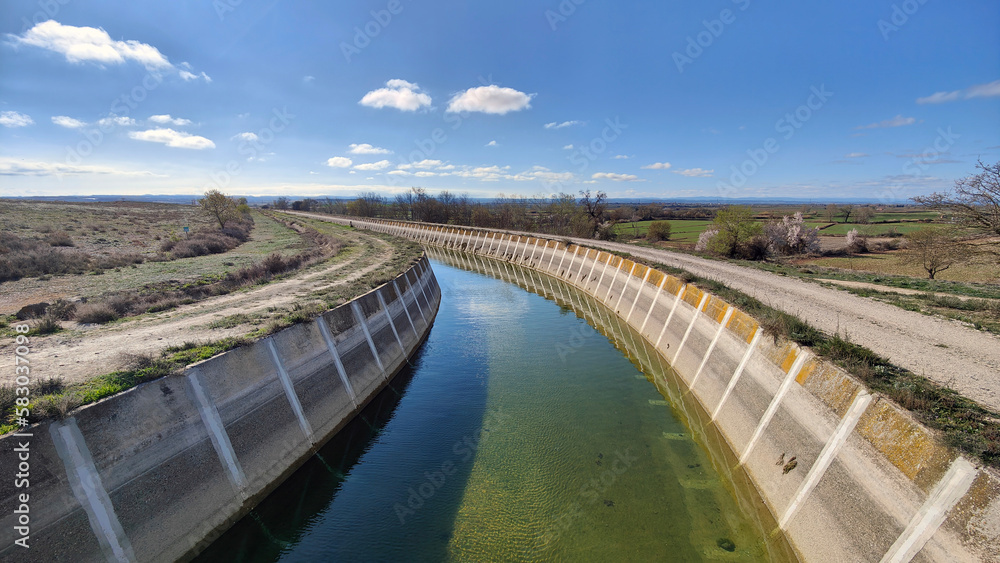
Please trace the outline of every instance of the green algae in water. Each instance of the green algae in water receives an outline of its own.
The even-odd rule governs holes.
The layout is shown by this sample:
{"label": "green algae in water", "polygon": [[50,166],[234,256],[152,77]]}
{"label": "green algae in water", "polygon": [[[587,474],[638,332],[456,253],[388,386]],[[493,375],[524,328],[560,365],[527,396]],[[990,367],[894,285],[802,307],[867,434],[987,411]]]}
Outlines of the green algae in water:
{"label": "green algae in water", "polygon": [[[227,546],[240,545],[241,561],[362,560],[366,561],[653,560],[686,561],[781,561],[787,554],[767,540],[753,514],[745,513],[703,446],[697,442],[672,402],[663,399],[665,366],[635,342],[599,304],[556,280],[502,263],[471,262],[466,254],[462,264],[512,280],[550,298],[530,293],[510,283],[435,262],[433,266],[443,292],[442,309],[393,412],[368,439],[357,458],[343,472],[322,508],[282,514],[280,526],[266,523],[267,504],[296,502],[280,490],[263,502],[252,527],[237,526],[213,546],[212,553],[223,554]],[[300,498],[309,497],[309,486],[303,486]],[[266,524],[270,538],[259,532]]]}

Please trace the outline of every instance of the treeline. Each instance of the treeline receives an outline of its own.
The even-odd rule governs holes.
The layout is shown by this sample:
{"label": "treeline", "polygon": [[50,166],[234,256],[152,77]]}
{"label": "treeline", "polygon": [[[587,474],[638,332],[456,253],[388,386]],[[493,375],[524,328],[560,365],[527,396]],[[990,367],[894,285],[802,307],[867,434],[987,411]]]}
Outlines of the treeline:
{"label": "treeline", "polygon": [[609,239],[615,238],[614,227],[617,223],[665,219],[712,219],[716,210],[704,207],[677,209],[666,209],[662,204],[652,203],[637,205],[609,205],[605,192],[580,191],[578,195],[563,193],[547,196],[528,197],[502,194],[490,201],[473,200],[466,194],[456,194],[446,190],[434,195],[422,188],[411,188],[408,192],[389,198],[375,192],[362,193],[355,200],[339,200],[330,198],[290,201],[286,198],[278,198],[273,204],[275,209],[287,209],[371,218],[395,219],[500,229],[523,230],[563,236]]}

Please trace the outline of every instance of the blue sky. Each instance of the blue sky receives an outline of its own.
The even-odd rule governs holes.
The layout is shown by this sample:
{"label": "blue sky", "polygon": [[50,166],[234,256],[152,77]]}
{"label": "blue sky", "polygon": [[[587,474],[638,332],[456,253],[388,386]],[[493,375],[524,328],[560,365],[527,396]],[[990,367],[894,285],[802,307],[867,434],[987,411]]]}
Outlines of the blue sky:
{"label": "blue sky", "polygon": [[974,173],[976,160],[1000,160],[1000,5],[994,0],[947,3],[940,0],[852,0],[836,3],[744,0],[631,2],[572,0],[481,2],[388,0],[324,2],[230,0],[153,2],[139,1],[6,0],[0,24],[0,195],[195,194],[214,188],[233,194],[347,196],[374,189],[389,194],[417,186],[489,197],[501,192],[532,195],[599,189],[614,197],[789,197],[823,199],[873,198],[893,202],[951,186],[955,179]]}

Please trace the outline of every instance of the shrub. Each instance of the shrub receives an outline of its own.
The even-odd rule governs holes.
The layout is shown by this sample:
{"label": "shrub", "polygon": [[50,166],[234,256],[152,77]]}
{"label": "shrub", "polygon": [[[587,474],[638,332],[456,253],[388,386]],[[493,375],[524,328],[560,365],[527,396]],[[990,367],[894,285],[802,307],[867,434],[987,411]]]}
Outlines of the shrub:
{"label": "shrub", "polygon": [[57,232],[53,233],[46,237],[45,242],[51,246],[66,247],[73,247],[74,243],[68,234],[62,230]]}
{"label": "shrub", "polygon": [[63,329],[59,324],[56,319],[49,315],[45,315],[36,326],[31,329],[31,334],[38,335],[46,335],[56,333]]}
{"label": "shrub", "polygon": [[695,247],[695,250],[701,252],[707,251],[711,242],[719,233],[718,229],[714,229],[710,228],[700,234],[698,241]]}
{"label": "shrub", "polygon": [[647,239],[651,241],[664,241],[669,240],[671,233],[671,223],[668,221],[655,221],[650,224],[647,234]]}
{"label": "shrub", "polygon": [[771,223],[765,226],[765,234],[768,240],[768,246],[771,253],[787,255],[818,252],[820,248],[818,229],[806,227],[802,212],[797,212],[793,217],[783,216],[780,222]]}
{"label": "shrub", "polygon": [[867,237],[858,231],[859,230],[855,228],[848,232],[846,239],[848,251],[852,253],[863,253],[868,251],[868,242]]}
{"label": "shrub", "polygon": [[76,318],[78,322],[83,323],[104,324],[115,320],[119,317],[115,310],[105,303],[87,303],[77,308]]}

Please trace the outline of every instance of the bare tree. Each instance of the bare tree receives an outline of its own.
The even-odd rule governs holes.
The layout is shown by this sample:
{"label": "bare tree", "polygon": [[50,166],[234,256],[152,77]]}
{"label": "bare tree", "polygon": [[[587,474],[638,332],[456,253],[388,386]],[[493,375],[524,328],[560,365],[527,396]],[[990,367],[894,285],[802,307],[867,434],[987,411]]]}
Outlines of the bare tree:
{"label": "bare tree", "polygon": [[860,206],[855,211],[855,222],[861,224],[869,224],[875,215],[875,209],[870,206]]}
{"label": "bare tree", "polygon": [[281,210],[285,210],[289,208],[289,201],[288,197],[282,196],[275,199],[273,204],[274,209]]}
{"label": "bare tree", "polygon": [[957,180],[953,192],[937,193],[912,198],[917,203],[949,213],[960,223],[985,233],[1000,235],[1000,162],[987,166],[980,159],[975,167],[983,172]]}
{"label": "bare tree", "polygon": [[925,228],[911,233],[907,236],[908,242],[908,248],[905,254],[905,262],[920,264],[927,273],[929,279],[935,279],[937,274],[948,269],[953,266],[967,261],[972,255],[969,245],[959,240],[953,229]]}
{"label": "bare tree", "polygon": [[605,192],[599,191],[593,194],[589,189],[579,191],[581,197],[579,201],[584,211],[589,218],[592,225],[592,233],[596,233],[599,227],[604,221],[607,208],[607,196]]}
{"label": "bare tree", "polygon": [[826,206],[824,211],[826,220],[829,222],[834,222],[839,212],[839,209],[837,205],[833,203],[831,203]]}

